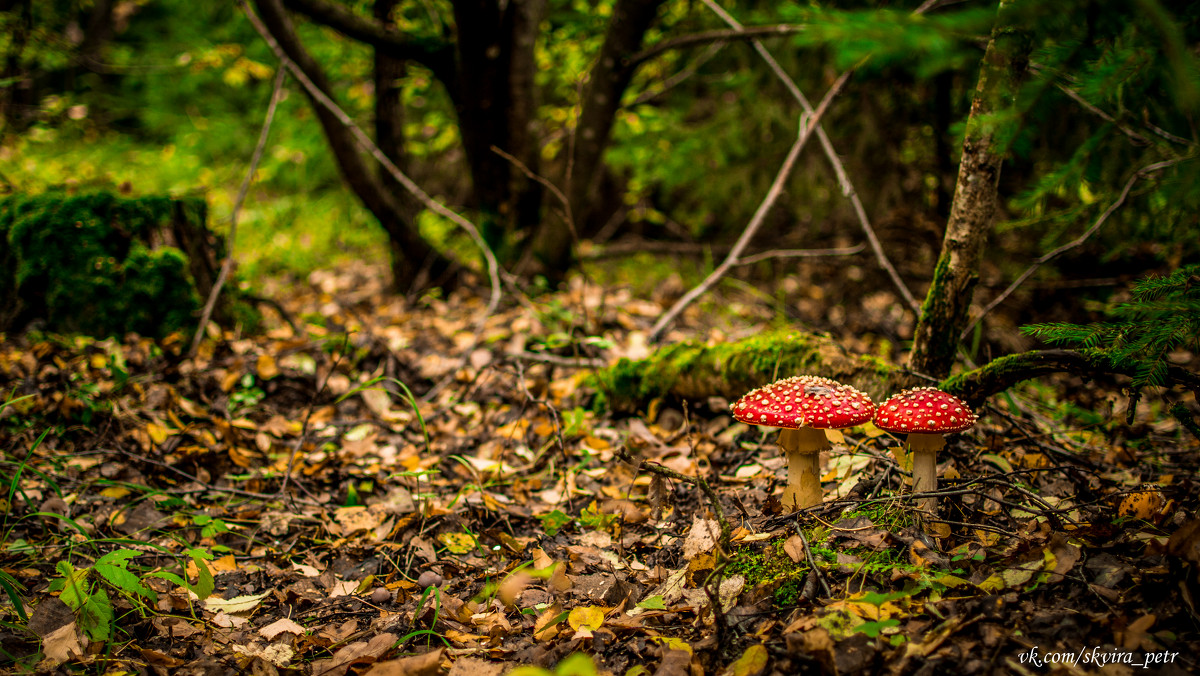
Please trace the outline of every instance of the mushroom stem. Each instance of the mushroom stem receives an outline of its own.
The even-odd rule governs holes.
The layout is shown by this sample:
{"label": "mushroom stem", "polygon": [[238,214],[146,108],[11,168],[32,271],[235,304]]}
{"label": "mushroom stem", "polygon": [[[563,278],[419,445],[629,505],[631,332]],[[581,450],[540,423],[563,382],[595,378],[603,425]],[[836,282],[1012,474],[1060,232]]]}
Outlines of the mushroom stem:
{"label": "mushroom stem", "polygon": [[788,466],[788,483],[781,498],[786,513],[822,503],[822,493],[820,479],[820,451],[832,448],[823,430],[804,427],[797,429],[786,428],[781,431],[779,443],[786,455]]}
{"label": "mushroom stem", "polygon": [[[924,434],[910,433],[906,439],[912,453],[913,493],[937,490],[937,473],[936,454],[945,446],[945,437],[941,434]],[[937,500],[933,497],[919,499],[917,505],[920,510],[932,513],[936,511]]]}

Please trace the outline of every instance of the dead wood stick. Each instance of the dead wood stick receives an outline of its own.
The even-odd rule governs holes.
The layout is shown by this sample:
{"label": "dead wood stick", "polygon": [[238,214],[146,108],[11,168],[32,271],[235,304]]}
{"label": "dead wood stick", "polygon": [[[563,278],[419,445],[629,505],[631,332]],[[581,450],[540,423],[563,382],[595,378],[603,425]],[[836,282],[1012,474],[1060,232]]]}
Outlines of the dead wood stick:
{"label": "dead wood stick", "polygon": [[1077,238],[1045,254],[1036,260],[999,295],[988,304],[964,329],[960,335],[960,340],[965,340],[978,323],[996,307],[1003,302],[1042,265],[1064,253],[1081,245],[1095,233],[1117,209],[1123,205],[1136,181],[1156,171],[1170,167],[1193,157],[1183,157],[1150,164],[1139,169],[1128,179],[1119,195],[1086,231]]}
{"label": "dead wood stick", "polygon": [[844,87],[853,69],[843,72],[830,88],[816,110],[810,114],[806,112],[801,116],[798,134],[766,195],[744,230],[725,259],[698,285],[690,290],[659,318],[648,335],[648,341],[656,342],[665,330],[689,305],[715,285],[738,261],[742,252],[762,225],[768,212],[782,194],[784,184],[792,172],[801,151],[807,143],[829,105]]}
{"label": "dead wood stick", "polygon": [[314,100],[336,117],[351,133],[361,148],[368,153],[386,169],[392,177],[422,203],[425,207],[450,220],[467,232],[484,257],[491,286],[491,292],[486,310],[479,322],[480,329],[487,317],[493,314],[500,301],[501,291],[500,268],[497,260],[476,226],[466,218],[435,200],[401,170],[350,117],[344,110],[318,87],[313,82],[300,66],[287,56],[282,47],[259,17],[253,11],[246,0],[242,0],[242,6],[246,16],[283,65],[288,69]]}

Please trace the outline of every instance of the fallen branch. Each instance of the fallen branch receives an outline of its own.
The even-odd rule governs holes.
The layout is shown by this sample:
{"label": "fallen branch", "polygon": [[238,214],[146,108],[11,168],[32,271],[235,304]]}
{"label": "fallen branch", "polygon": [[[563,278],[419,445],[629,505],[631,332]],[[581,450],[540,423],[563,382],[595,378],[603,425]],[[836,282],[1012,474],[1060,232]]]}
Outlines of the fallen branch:
{"label": "fallen branch", "polygon": [[738,260],[741,254],[763,223],[768,212],[783,192],[783,185],[793,169],[801,151],[807,143],[829,105],[845,85],[853,69],[844,72],[833,84],[818,107],[812,114],[806,113],[801,116],[798,135],[786,157],[765,197],[727,257],[698,285],[689,291],[659,318],[646,338],[651,342],[656,342],[665,330],[685,308],[715,285]]}
{"label": "fallen branch", "polygon": [[[1110,361],[1099,350],[1082,350],[1050,349],[1018,353],[998,358],[976,369],[951,377],[940,384],[941,389],[960,397],[973,406],[977,406],[992,395],[1002,392],[1023,381],[1054,373],[1068,373],[1088,377],[1103,375],[1137,375],[1132,369],[1126,370],[1114,368]],[[1200,376],[1177,366],[1168,366],[1164,384],[1180,386],[1200,395]]]}
{"label": "fallen branch", "polygon": [[[843,193],[850,201],[860,225],[878,261],[910,308],[919,315],[920,305],[903,281],[884,252],[842,161],[822,125],[814,123],[819,143],[834,172]],[[811,115],[813,110],[807,98],[798,86],[761,42],[756,40],[752,42],[753,47],[779,80],[783,83],[805,112]],[[744,28],[740,23],[713,0],[703,0],[708,7],[730,26],[739,30]],[[939,6],[938,2],[927,3],[913,12],[919,15]]]}

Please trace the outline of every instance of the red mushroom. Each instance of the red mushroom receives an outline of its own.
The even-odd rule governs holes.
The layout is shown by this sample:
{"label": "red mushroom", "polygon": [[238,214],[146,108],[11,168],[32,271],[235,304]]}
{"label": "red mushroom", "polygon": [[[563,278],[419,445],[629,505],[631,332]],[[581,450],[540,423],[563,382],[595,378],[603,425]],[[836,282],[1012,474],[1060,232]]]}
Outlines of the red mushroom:
{"label": "red mushroom", "polygon": [[869,397],[857,389],[823,377],[806,375],[787,378],[751,391],[731,407],[736,420],[756,425],[783,428],[778,442],[786,454],[788,465],[788,482],[781,500],[786,510],[792,511],[821,503],[822,497],[820,482],[819,452],[832,448],[823,430],[848,428],[871,420],[874,406]]}
{"label": "red mushroom", "polygon": [[[873,421],[876,426],[883,430],[894,433],[907,433],[907,443],[912,453],[913,491],[917,493],[936,490],[937,482],[936,453],[945,446],[945,434],[962,431],[973,426],[978,418],[966,403],[954,396],[932,387],[922,387],[903,391],[893,396],[878,406]],[[917,505],[923,510],[932,512],[936,507],[936,498],[923,498]]]}

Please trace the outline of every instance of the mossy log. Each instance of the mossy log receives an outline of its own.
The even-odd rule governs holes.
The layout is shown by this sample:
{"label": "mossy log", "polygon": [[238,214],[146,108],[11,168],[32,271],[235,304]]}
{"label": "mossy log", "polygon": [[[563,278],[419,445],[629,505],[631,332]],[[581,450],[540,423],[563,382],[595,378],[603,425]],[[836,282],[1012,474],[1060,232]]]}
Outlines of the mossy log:
{"label": "mossy log", "polygon": [[877,400],[909,378],[903,370],[876,357],[850,354],[828,335],[782,331],[768,333],[734,343],[711,345],[695,342],[686,342],[664,347],[647,359],[637,360],[624,359],[594,376],[594,383],[614,410],[628,412],[643,408],[653,399],[667,397],[697,401],[717,395],[733,401],[752,389],[784,377],[807,374],[827,377],[858,388]]}

